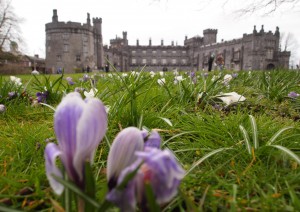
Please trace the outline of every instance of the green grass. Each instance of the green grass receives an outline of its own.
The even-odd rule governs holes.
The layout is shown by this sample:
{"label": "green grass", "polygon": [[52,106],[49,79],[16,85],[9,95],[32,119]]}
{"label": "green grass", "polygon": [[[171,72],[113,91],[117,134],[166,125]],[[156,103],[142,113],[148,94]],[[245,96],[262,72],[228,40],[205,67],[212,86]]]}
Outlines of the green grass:
{"label": "green grass", "polygon": [[[300,210],[300,178],[299,159],[300,153],[299,110],[300,100],[288,98],[288,93],[292,91],[300,93],[300,73],[292,71],[279,70],[269,72],[257,71],[247,72],[242,71],[226,86],[222,84],[223,75],[233,72],[213,72],[206,78],[197,73],[197,84],[192,84],[188,74],[180,73],[186,80],[173,84],[174,75],[171,71],[165,74],[166,84],[162,87],[156,82],[160,77],[158,73],[152,79],[148,73],[142,72],[138,75],[129,75],[123,78],[122,73],[97,74],[95,84],[90,80],[85,82],[79,81],[83,74],[74,74],[60,77],[59,75],[43,76],[22,76],[23,88],[15,87],[9,81],[9,77],[1,77],[0,86],[1,103],[7,106],[6,112],[0,114],[0,211],[2,206],[27,211],[54,211],[53,201],[61,205],[60,198],[53,194],[46,178],[43,154],[47,138],[56,139],[53,127],[53,110],[46,106],[38,105],[32,106],[32,99],[36,98],[35,93],[45,91],[45,87],[50,94],[46,104],[56,108],[63,95],[72,91],[77,87],[82,87],[89,91],[93,86],[98,89],[97,96],[110,108],[108,133],[97,149],[93,170],[96,178],[97,202],[104,200],[107,189],[105,170],[109,146],[120,129],[130,126],[144,127],[159,130],[163,140],[162,148],[170,148],[187,172],[181,184],[178,196],[171,202],[163,207],[163,211],[238,211],[295,211]],[[234,91],[246,97],[246,101],[225,107],[215,96],[219,94]],[[16,90],[20,95],[12,99],[7,98],[7,92]],[[72,77],[76,85],[69,85],[65,79],[68,76]],[[211,81],[214,75],[220,77],[215,81]],[[216,109],[215,104],[221,106]]]}

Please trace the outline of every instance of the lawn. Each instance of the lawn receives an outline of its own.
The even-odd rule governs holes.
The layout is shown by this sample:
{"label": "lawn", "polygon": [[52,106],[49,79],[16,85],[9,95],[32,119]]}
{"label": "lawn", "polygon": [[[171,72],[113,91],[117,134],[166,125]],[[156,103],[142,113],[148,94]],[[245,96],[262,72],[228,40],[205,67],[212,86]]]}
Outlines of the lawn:
{"label": "lawn", "polygon": [[[162,136],[161,149],[169,149],[185,171],[185,175],[180,184],[177,195],[170,201],[160,206],[160,211],[300,211],[300,136],[299,132],[300,108],[300,73],[296,71],[279,70],[267,71],[216,71],[208,73],[200,72],[180,72],[174,71],[158,73],[153,73],[137,70],[133,72],[121,72],[57,75],[20,75],[21,83],[11,80],[9,76],[1,76],[0,81],[0,103],[7,109],[0,113],[0,211],[63,211],[62,208],[67,208],[64,196],[55,195],[46,177],[44,151],[48,142],[57,142],[54,130],[54,110],[65,95],[76,90],[84,97],[92,89],[95,97],[101,99],[108,111],[108,128],[105,136],[96,150],[92,171],[95,182],[96,195],[94,199],[102,206],[108,189],[106,177],[107,159],[109,150],[115,137],[122,129],[132,126],[150,131],[155,130]],[[246,99],[239,96],[237,101],[226,102],[221,99],[227,98],[230,92],[235,92]],[[76,210],[75,201],[69,206]],[[111,205],[109,210],[116,211],[115,207]]]}

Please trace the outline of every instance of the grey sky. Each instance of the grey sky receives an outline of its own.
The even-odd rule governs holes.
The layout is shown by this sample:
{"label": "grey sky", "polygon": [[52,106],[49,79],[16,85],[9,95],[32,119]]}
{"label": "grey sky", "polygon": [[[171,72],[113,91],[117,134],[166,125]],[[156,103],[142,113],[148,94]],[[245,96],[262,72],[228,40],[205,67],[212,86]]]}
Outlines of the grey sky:
{"label": "grey sky", "polygon": [[161,39],[164,39],[164,44],[167,45],[173,41],[179,45],[183,45],[184,36],[192,37],[198,35],[202,36],[203,30],[207,28],[214,28],[218,29],[217,41],[225,40],[229,40],[242,37],[243,33],[251,33],[255,24],[259,30],[263,24],[265,31],[274,31],[278,25],[281,33],[291,33],[298,44],[298,46],[293,53],[294,64],[299,64],[300,58],[300,7],[288,5],[267,16],[262,16],[262,12],[246,16],[241,16],[235,11],[243,6],[248,1],[234,0],[129,0],[25,0],[12,0],[12,4],[15,12],[19,17],[25,19],[21,26],[26,45],[25,52],[32,55],[39,54],[44,58],[45,52],[45,24],[52,21],[52,10],[57,8],[59,21],[71,21],[84,23],[88,12],[92,17],[102,17],[103,44],[109,44],[109,40],[113,38],[117,35],[122,37],[122,31],[127,31],[128,35],[129,44],[134,45],[139,38],[140,45],[147,45],[150,37],[152,40],[152,45],[159,45]]}

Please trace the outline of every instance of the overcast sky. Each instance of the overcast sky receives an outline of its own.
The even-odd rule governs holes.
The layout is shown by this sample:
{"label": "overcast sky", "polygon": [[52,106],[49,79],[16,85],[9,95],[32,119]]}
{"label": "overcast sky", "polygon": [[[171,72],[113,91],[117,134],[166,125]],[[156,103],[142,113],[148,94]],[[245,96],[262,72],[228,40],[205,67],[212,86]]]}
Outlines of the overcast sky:
{"label": "overcast sky", "polygon": [[122,37],[122,31],[127,31],[129,43],[131,45],[135,45],[138,38],[141,45],[148,45],[150,37],[152,40],[152,45],[159,45],[162,38],[165,45],[170,45],[173,40],[175,44],[183,45],[184,36],[192,37],[198,35],[203,36],[203,29],[212,28],[218,29],[217,41],[226,40],[230,40],[242,37],[244,33],[251,34],[255,24],[259,30],[263,24],[265,30],[274,32],[277,26],[279,26],[281,34],[286,34],[290,33],[293,37],[293,43],[297,42],[297,47],[293,53],[294,64],[299,64],[300,58],[300,3],[295,6],[290,4],[267,16],[262,15],[263,11],[250,15],[242,16],[235,11],[243,6],[244,2],[251,1],[231,0],[25,0],[12,0],[12,5],[17,16],[25,21],[21,25],[24,41],[26,45],[25,52],[31,55],[38,54],[44,57],[45,53],[45,24],[52,21],[53,9],[57,9],[59,21],[69,21],[85,23],[88,12],[92,17],[102,17],[102,26],[103,40],[104,44],[109,44],[109,40],[117,36]]}

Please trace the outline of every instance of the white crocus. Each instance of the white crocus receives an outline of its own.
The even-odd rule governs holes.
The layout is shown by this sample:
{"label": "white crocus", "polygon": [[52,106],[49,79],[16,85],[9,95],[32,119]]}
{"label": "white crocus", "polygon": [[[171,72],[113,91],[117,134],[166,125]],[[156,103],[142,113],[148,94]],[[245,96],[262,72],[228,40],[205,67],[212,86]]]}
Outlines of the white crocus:
{"label": "white crocus", "polygon": [[221,99],[227,106],[233,103],[245,101],[247,99],[244,96],[240,95],[235,92],[231,92],[229,93],[222,93],[216,97],[220,99]]}
{"label": "white crocus", "polygon": [[166,82],[165,78],[161,78],[157,80],[157,83],[162,86],[166,83]]}
{"label": "white crocus", "polygon": [[159,73],[162,78],[164,76],[164,72],[160,71]]}
{"label": "white crocus", "polygon": [[17,77],[13,76],[10,76],[10,80],[16,85],[21,86],[22,84],[21,79]]}
{"label": "white crocus", "polygon": [[228,85],[231,80],[233,79],[232,75],[228,74],[226,74],[223,79],[223,83],[224,85]]}
{"label": "white crocus", "polygon": [[155,75],[155,72],[151,71],[149,72],[151,73],[149,73],[152,79]]}
{"label": "white crocus", "polygon": [[90,98],[95,97],[95,94],[99,91],[95,88],[92,88],[89,92],[85,91],[84,90],[84,95],[86,98]]}

